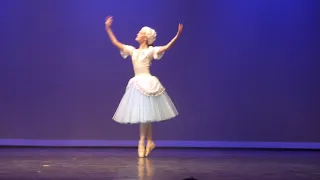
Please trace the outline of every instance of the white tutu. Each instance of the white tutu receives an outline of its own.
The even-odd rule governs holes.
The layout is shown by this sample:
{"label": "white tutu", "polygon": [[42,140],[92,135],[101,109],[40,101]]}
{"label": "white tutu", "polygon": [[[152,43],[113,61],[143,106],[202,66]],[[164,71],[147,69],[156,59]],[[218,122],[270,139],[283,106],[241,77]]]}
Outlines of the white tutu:
{"label": "white tutu", "polygon": [[178,113],[172,101],[158,79],[156,77],[149,74],[139,75],[131,78],[127,86],[126,91],[113,117],[116,122],[126,124],[143,123],[164,121],[172,118],[178,115]]}

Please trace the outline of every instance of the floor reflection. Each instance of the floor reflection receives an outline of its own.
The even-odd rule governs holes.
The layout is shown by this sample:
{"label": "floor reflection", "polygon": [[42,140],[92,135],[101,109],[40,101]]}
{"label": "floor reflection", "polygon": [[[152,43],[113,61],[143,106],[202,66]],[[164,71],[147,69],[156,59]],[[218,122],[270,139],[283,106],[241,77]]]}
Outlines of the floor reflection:
{"label": "floor reflection", "polygon": [[137,172],[139,180],[151,180],[154,176],[154,170],[152,162],[153,161],[147,158],[138,158],[138,161]]}

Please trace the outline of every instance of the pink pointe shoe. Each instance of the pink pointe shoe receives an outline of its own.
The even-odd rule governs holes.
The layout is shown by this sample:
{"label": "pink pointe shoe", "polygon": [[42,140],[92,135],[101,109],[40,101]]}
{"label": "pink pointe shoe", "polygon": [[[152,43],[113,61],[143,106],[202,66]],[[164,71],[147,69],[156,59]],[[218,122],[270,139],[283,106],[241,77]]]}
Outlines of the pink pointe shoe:
{"label": "pink pointe shoe", "polygon": [[145,150],[144,141],[139,141],[138,150],[138,155],[140,158],[145,157]]}
{"label": "pink pointe shoe", "polygon": [[147,157],[155,147],[155,143],[152,141],[148,141],[146,148],[146,151],[145,156]]}

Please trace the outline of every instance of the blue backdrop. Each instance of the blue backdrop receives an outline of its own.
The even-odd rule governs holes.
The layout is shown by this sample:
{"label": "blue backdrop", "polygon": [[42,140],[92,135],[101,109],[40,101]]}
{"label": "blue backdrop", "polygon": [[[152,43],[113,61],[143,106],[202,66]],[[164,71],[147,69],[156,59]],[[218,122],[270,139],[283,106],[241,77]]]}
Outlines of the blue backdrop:
{"label": "blue backdrop", "polygon": [[176,105],[180,114],[177,118],[154,126],[154,138],[160,140],[199,141],[215,141],[302,142],[320,142],[319,81],[320,74],[317,66],[319,59],[319,36],[320,28],[319,2],[315,0],[219,0],[206,1],[186,0],[164,0],[160,1],[134,0],[4,0],[0,3],[1,18],[0,65],[0,139],[81,140],[138,140],[138,125],[119,125],[111,119],[125,90],[126,83],[133,75],[132,65],[129,59],[123,60],[118,51],[110,42],[104,28],[105,16],[114,15],[113,31],[121,42],[136,46],[135,37],[140,28],[145,25],[155,28],[159,37],[154,45],[162,45],[170,41],[177,31],[178,23],[184,23],[184,30],[181,37],[173,47],[167,52],[162,60],[153,63],[152,73],[160,79]]}

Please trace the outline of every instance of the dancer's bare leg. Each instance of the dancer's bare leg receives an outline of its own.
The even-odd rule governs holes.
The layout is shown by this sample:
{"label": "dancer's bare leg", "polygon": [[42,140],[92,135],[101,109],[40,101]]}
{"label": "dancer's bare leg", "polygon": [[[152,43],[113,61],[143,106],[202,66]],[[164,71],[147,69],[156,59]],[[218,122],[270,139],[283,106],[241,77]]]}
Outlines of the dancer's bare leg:
{"label": "dancer's bare leg", "polygon": [[139,157],[144,157],[145,155],[145,140],[147,136],[147,134],[148,124],[146,123],[141,123],[140,126],[140,138],[138,146],[138,153]]}
{"label": "dancer's bare leg", "polygon": [[152,124],[150,123],[148,123],[147,130],[147,141],[146,152],[145,156],[148,156],[155,147],[155,143],[153,142],[152,131]]}

